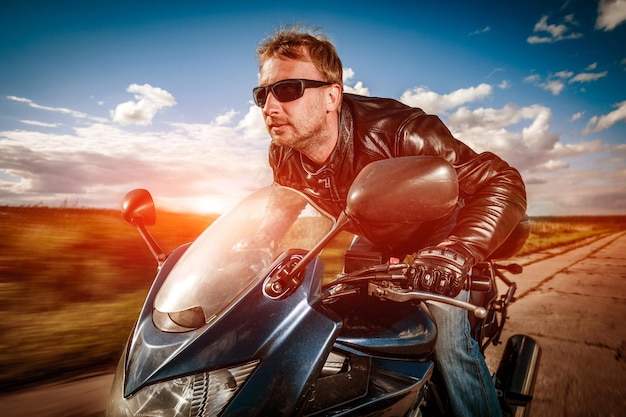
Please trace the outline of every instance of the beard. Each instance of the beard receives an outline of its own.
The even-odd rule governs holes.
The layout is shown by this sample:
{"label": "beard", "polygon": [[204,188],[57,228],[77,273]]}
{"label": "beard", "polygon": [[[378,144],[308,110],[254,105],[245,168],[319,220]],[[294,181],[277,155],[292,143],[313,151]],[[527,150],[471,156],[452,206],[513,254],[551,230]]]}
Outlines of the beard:
{"label": "beard", "polygon": [[266,127],[274,145],[285,147],[289,147],[298,151],[306,155],[311,151],[319,147],[325,140],[326,127],[324,121],[316,123],[310,119],[306,120],[302,123],[295,123],[285,120],[266,117]]}

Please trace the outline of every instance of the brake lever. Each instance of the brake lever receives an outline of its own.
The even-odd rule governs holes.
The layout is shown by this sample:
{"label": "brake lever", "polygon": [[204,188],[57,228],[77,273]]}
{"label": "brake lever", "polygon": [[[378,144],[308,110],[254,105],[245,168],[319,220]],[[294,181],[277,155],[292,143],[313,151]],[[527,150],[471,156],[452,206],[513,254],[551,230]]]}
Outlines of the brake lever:
{"label": "brake lever", "polygon": [[413,300],[430,301],[436,301],[457,307],[465,309],[473,313],[479,319],[485,318],[487,314],[487,310],[483,307],[438,294],[427,292],[405,290],[397,287],[385,286],[372,282],[368,282],[368,295],[375,296],[380,298],[398,302],[404,302]]}

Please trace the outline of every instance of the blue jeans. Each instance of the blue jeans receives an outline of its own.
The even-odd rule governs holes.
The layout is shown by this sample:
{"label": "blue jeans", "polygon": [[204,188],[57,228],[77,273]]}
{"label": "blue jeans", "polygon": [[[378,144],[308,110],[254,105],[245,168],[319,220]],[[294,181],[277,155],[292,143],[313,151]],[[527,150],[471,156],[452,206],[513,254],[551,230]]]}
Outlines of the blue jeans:
{"label": "blue jeans", "polygon": [[[436,320],[438,331],[438,336],[435,349],[437,365],[445,381],[454,413],[459,417],[489,417],[502,416],[501,410],[494,383],[483,356],[480,352],[478,344],[470,335],[470,328],[467,311],[459,308],[436,302],[428,302],[428,308]],[[467,301],[469,293],[463,290],[456,299]]]}
{"label": "blue jeans", "polygon": [[[428,307],[435,319],[438,331],[435,353],[438,368],[444,379],[454,414],[459,417],[501,417],[502,414],[494,383],[483,356],[480,352],[478,344],[470,335],[470,326],[467,310],[436,302],[428,302]],[[350,250],[371,251],[378,251],[377,247],[356,235],[350,246]],[[467,302],[470,294],[466,291],[462,291],[457,298]],[[437,243],[441,236],[436,236],[433,242]]]}

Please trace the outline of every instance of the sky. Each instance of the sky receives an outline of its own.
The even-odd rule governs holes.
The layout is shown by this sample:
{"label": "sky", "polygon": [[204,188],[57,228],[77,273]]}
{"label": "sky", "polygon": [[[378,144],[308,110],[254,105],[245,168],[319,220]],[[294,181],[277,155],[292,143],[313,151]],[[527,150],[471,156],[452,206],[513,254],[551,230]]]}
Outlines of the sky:
{"label": "sky", "polygon": [[150,190],[158,207],[169,210],[205,213],[223,211],[248,194],[272,182],[267,162],[268,136],[259,110],[251,101],[251,90],[258,82],[257,44],[281,26],[298,23],[317,28],[334,42],[344,65],[344,91],[371,96],[391,97],[439,116],[457,137],[478,152],[493,151],[520,171],[526,184],[530,216],[597,215],[626,215],[626,0],[459,1],[275,1],[271,2],[223,1],[25,1],[2,2],[0,14],[0,205],[118,208],[125,193],[137,187]]}

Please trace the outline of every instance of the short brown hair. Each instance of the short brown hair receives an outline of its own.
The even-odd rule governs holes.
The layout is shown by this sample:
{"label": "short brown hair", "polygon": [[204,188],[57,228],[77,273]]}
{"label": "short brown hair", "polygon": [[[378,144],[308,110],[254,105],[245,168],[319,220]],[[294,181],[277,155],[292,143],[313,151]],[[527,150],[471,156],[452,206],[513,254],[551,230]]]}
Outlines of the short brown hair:
{"label": "short brown hair", "polygon": [[333,44],[325,35],[317,33],[317,30],[309,30],[298,25],[294,25],[289,27],[282,27],[273,35],[263,40],[259,45],[257,49],[259,64],[260,69],[267,59],[276,56],[281,56],[293,59],[309,59],[321,74],[325,81],[336,83],[343,87],[342,63]]}

